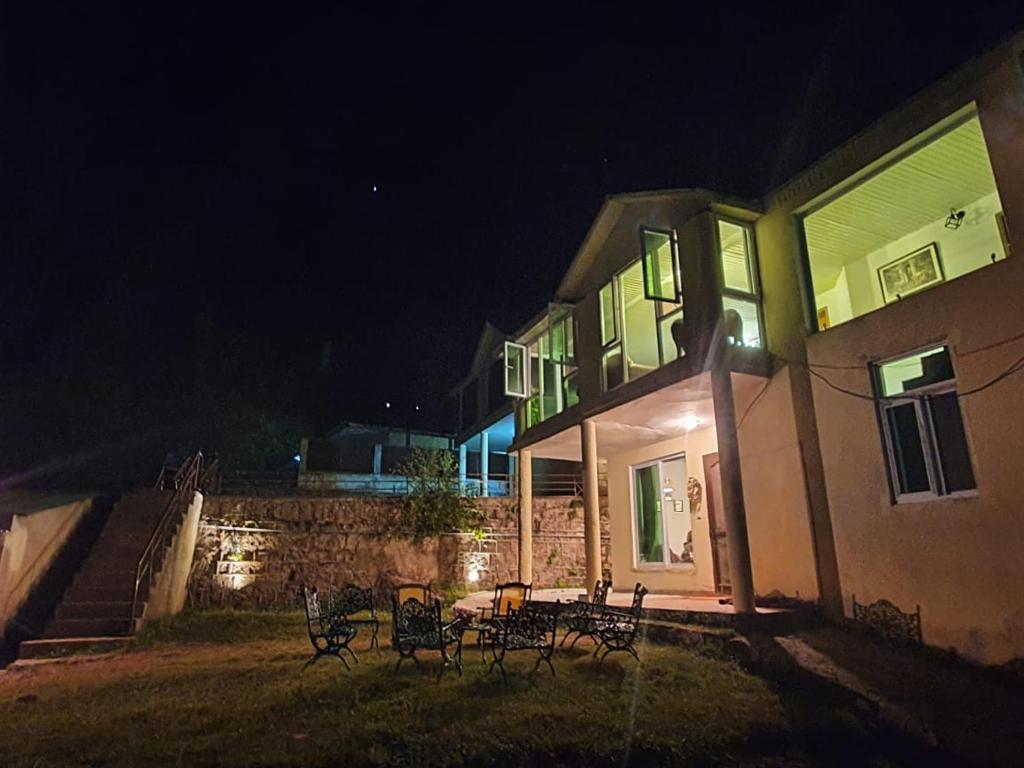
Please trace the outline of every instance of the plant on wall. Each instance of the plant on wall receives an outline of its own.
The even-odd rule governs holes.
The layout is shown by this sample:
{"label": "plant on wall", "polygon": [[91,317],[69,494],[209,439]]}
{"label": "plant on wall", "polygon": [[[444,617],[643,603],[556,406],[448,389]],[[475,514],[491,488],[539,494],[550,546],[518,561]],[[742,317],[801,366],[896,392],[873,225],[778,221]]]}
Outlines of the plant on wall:
{"label": "plant on wall", "polygon": [[478,527],[483,519],[483,513],[471,498],[463,496],[459,491],[457,463],[451,453],[438,450],[414,449],[400,465],[399,472],[407,477],[408,489],[399,524],[400,532],[417,540],[450,532],[470,531]]}

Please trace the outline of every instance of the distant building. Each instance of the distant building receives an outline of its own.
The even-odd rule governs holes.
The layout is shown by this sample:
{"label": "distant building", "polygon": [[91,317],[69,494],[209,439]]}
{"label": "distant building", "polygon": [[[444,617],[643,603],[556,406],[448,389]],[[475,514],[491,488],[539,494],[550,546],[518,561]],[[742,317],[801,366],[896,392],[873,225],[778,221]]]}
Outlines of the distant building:
{"label": "distant building", "polygon": [[298,488],[306,490],[332,490],[367,493],[400,494],[406,491],[406,478],[400,474],[400,466],[416,448],[453,451],[453,437],[449,434],[423,430],[403,429],[379,425],[365,425],[348,422],[335,428],[322,438],[302,440],[299,465]]}

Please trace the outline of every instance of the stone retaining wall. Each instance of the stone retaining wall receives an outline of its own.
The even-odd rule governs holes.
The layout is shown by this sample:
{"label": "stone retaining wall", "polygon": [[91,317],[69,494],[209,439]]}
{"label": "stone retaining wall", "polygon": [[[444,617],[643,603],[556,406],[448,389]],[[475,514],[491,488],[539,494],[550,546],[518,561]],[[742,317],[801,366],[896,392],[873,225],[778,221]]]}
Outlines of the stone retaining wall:
{"label": "stone retaining wall", "polygon": [[[469,534],[447,534],[418,542],[382,533],[394,528],[403,499],[391,497],[275,497],[223,496],[206,498],[190,577],[189,600],[197,607],[282,607],[295,605],[301,584],[386,583],[413,581],[468,588],[488,588],[497,582],[516,579],[518,568],[518,508],[516,498],[478,499],[486,514],[482,537]],[[577,497],[543,497],[534,499],[534,583],[536,587],[581,586],[585,575],[582,500]],[[602,553],[605,571],[609,572],[607,510],[602,506]]]}

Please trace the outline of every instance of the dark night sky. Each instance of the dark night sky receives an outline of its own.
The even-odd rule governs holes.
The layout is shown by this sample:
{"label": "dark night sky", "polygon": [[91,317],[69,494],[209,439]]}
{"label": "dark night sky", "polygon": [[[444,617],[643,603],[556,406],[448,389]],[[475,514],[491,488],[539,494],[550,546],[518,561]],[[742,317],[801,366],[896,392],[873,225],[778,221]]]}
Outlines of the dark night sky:
{"label": "dark night sky", "polygon": [[[367,4],[364,11],[297,4],[190,4],[9,3],[2,16],[2,185],[0,375],[8,389],[102,376],[95,397],[127,414],[153,396],[173,400],[188,388],[171,369],[186,360],[198,377],[196,339],[208,336],[256,350],[263,388],[281,387],[281,403],[322,425],[343,418],[376,420],[386,398],[400,410],[420,403],[423,425],[452,426],[446,391],[464,372],[485,318],[510,331],[547,302],[606,193],[664,187],[705,186],[757,197],[909,95],[1024,23],[1020,2],[946,5],[761,3],[758,11],[696,6],[499,5],[506,13],[481,15],[486,4]],[[4,416],[20,425],[7,436],[71,428],[72,415],[56,426],[38,409]],[[315,392],[293,382],[320,381]]]}

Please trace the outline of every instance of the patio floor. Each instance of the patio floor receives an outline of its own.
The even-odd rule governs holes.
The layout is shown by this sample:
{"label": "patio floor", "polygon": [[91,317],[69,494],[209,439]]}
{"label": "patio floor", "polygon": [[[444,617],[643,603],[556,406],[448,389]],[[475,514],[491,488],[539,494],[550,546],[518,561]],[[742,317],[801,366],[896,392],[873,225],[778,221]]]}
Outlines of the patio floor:
{"label": "patio floor", "polygon": [[[668,594],[648,593],[644,599],[644,612],[653,613],[662,612],[671,613],[736,615],[734,606],[730,603],[721,603],[722,595],[694,596]],[[541,602],[572,601],[578,598],[584,592],[583,588],[565,588],[539,589],[532,592],[533,599]],[[494,594],[493,589],[472,593],[454,603],[456,609],[474,612],[481,607],[490,607]],[[632,592],[614,591],[608,597],[608,604],[614,606],[629,607],[632,600]],[[766,615],[789,612],[783,608],[757,607],[757,613]]]}

